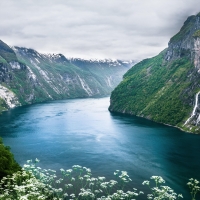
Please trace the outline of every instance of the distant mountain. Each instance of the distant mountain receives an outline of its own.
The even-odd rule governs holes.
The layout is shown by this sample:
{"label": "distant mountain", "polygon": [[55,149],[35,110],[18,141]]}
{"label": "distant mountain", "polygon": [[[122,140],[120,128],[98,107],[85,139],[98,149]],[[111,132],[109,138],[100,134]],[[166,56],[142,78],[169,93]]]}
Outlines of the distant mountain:
{"label": "distant mountain", "polygon": [[100,97],[109,95],[112,91],[122,79],[122,75],[133,65],[134,61],[106,60],[86,60],[75,58],[67,59],[63,54],[42,54],[32,49],[28,49],[23,47],[10,47],[2,41],[0,41],[0,111],[9,109],[16,106],[57,99],[77,98],[94,97]]}
{"label": "distant mountain", "polygon": [[111,103],[109,109],[110,111],[130,114],[147,118],[154,121],[177,126],[184,130],[196,133],[200,133],[200,55],[200,12],[199,14],[191,16],[187,19],[179,32],[170,39],[167,49],[163,50],[160,54],[152,58],[143,60],[130,69],[124,76],[123,80],[111,94]]}

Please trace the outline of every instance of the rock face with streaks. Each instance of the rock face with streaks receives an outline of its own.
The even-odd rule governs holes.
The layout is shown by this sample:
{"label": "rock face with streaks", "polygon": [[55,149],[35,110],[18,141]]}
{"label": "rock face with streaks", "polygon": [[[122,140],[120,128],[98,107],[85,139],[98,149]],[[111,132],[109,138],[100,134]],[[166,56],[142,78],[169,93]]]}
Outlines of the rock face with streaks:
{"label": "rock face with streaks", "polygon": [[0,98],[4,100],[6,104],[6,107],[11,108],[15,108],[13,107],[19,106],[21,105],[18,100],[18,99],[15,94],[11,91],[9,90],[5,87],[1,85],[0,86]]}
{"label": "rock face with streaks", "polygon": [[169,61],[170,60],[176,59],[182,56],[189,54],[195,54],[195,51],[198,46],[198,34],[200,27],[200,14],[199,14],[188,17],[187,19],[184,23],[180,30],[176,35],[171,38],[168,44],[168,47],[165,55],[165,59]]}
{"label": "rock face with streaks", "polygon": [[178,33],[170,39],[168,47],[158,55],[152,58],[143,60],[130,69],[124,76],[123,80],[112,93],[109,110],[112,112],[117,112],[140,116],[159,122],[179,127],[183,130],[196,133],[200,133],[200,55],[200,13],[189,17],[188,18]]}
{"label": "rock face with streaks", "polygon": [[[200,71],[200,36],[198,37],[194,37],[194,44],[193,55],[195,69],[196,67],[198,70],[199,73]],[[199,32],[200,34],[200,31]]]}
{"label": "rock face with streaks", "polygon": [[[20,105],[30,104],[43,101],[50,100],[73,98],[100,97],[109,95],[114,88],[122,79],[122,75],[133,65],[133,61],[105,60],[92,60],[74,59],[76,58],[67,59],[63,54],[41,54],[34,50],[20,47],[14,47],[10,48],[8,45],[1,41],[0,42],[0,111]],[[7,98],[5,94],[8,94]]]}

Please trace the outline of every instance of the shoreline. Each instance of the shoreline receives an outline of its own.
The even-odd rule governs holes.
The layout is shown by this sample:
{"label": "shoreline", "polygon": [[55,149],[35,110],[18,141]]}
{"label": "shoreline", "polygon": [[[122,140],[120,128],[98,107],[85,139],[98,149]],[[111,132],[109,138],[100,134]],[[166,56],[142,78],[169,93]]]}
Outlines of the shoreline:
{"label": "shoreline", "polygon": [[142,118],[156,123],[172,127],[176,128],[184,132],[197,135],[200,135],[200,133],[197,133],[185,130],[178,126],[173,126],[173,125],[160,122],[152,120],[146,117],[133,114],[124,112],[115,111],[111,110],[108,108],[108,111],[112,113],[120,114],[125,115],[131,117],[131,116],[134,117],[132,116]]}

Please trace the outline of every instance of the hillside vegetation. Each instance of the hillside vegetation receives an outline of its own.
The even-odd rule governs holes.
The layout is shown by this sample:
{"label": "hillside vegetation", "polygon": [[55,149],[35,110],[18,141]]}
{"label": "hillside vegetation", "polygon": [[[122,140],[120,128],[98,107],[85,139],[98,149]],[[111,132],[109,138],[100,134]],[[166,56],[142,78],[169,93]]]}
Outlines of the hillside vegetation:
{"label": "hillside vegetation", "polygon": [[13,154],[10,152],[10,148],[4,145],[1,138],[0,139],[0,180],[4,177],[8,175],[12,175],[15,172],[19,171],[21,168],[18,163],[14,160]]}
{"label": "hillside vegetation", "polygon": [[200,133],[198,117],[199,117],[199,96],[197,99],[197,109],[195,109],[195,114],[185,123],[188,118],[190,117],[194,107],[195,101],[195,95],[200,91],[199,56],[199,33],[200,25],[199,23],[200,15],[189,17],[184,24],[179,33],[172,38],[169,43],[169,47],[153,58],[146,59],[137,64],[128,71],[124,76],[122,81],[111,94],[111,103],[109,109],[110,111],[130,114],[147,118],[157,122],[168,124],[179,127],[187,131]]}
{"label": "hillside vegetation", "polygon": [[72,58],[74,59],[67,59],[63,54],[42,54],[32,49],[28,49],[23,47],[10,47],[2,41],[0,39],[0,112],[18,106],[51,100],[75,98],[101,97],[110,95],[111,91],[117,86],[122,79],[123,74],[132,66],[132,61],[130,62],[115,60],[87,60]]}

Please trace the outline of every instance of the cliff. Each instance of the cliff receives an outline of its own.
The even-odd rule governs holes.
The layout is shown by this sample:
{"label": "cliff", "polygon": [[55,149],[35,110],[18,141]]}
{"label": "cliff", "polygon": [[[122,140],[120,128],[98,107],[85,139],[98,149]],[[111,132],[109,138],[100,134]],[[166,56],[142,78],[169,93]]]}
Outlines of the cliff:
{"label": "cliff", "polygon": [[168,44],[168,48],[164,50],[158,55],[152,58],[144,60],[132,67],[124,76],[123,80],[111,94],[111,100],[109,110],[113,112],[117,112],[140,116],[158,122],[180,127],[183,130],[196,133],[200,133],[200,98],[199,94],[200,88],[200,13],[189,17],[185,22],[183,26],[177,34],[171,38]]}
{"label": "cliff", "polygon": [[10,47],[2,41],[0,41],[0,112],[16,106],[30,104],[50,100],[74,98],[100,97],[109,95],[114,88],[122,79],[122,75],[129,69],[132,64],[132,61],[128,62],[115,60],[94,60],[72,59],[67,59],[63,54],[42,54],[34,50],[20,47]]}

